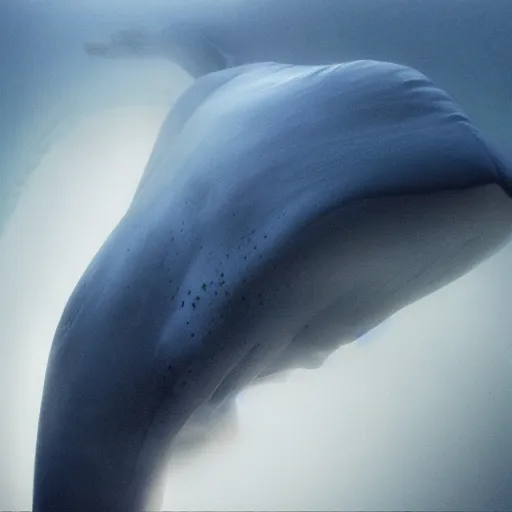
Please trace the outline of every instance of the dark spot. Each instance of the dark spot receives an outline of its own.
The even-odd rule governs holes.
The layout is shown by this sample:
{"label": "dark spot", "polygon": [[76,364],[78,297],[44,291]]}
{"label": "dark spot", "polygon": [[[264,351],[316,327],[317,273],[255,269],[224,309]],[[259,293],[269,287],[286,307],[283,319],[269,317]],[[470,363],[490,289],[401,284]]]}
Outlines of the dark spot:
{"label": "dark spot", "polygon": [[182,308],[183,308],[185,304],[184,300],[183,302],[182,300],[181,307]]}
{"label": "dark spot", "polygon": [[227,252],[225,255],[227,259],[229,259],[229,255]]}
{"label": "dark spot", "polygon": [[200,250],[202,250],[204,246],[202,244],[200,247]]}
{"label": "dark spot", "polygon": [[175,295],[172,295],[171,300],[174,300],[175,299]]}
{"label": "dark spot", "polygon": [[230,296],[230,292],[229,291],[225,291],[225,296]]}
{"label": "dark spot", "polygon": [[244,260],[247,260],[247,256],[244,256]]}
{"label": "dark spot", "polygon": [[251,234],[255,234],[256,230],[252,230],[251,233]]}
{"label": "dark spot", "polygon": [[192,304],[193,309],[196,309],[196,305],[197,304],[193,303]]}
{"label": "dark spot", "polygon": [[224,273],[220,273],[220,277],[224,278],[222,277],[224,277]]}
{"label": "dark spot", "polygon": [[201,299],[199,295],[198,294],[195,298],[196,301],[199,301]]}
{"label": "dark spot", "polygon": [[225,282],[224,280],[220,282],[219,285],[222,286],[226,283]]}
{"label": "dark spot", "polygon": [[174,241],[175,239],[175,237],[171,237],[171,241]]}
{"label": "dark spot", "polygon": [[208,330],[208,335],[211,335],[212,333],[212,331],[210,330]]}
{"label": "dark spot", "polygon": [[246,299],[245,296],[242,296],[241,299],[243,301],[247,300]]}
{"label": "dark spot", "polygon": [[254,248],[255,251],[257,249],[257,245],[255,245]]}
{"label": "dark spot", "polygon": [[267,235],[264,235],[264,239],[267,239]]}
{"label": "dark spot", "polygon": [[179,231],[182,233],[185,231],[182,229]]}
{"label": "dark spot", "polygon": [[215,291],[214,294],[216,297],[218,295],[218,291]]}
{"label": "dark spot", "polygon": [[186,323],[188,326],[190,322],[188,321]]}
{"label": "dark spot", "polygon": [[206,291],[207,289],[207,284],[205,283],[203,283],[202,286],[203,291]]}
{"label": "dark spot", "polygon": [[172,279],[169,279],[168,282],[170,285],[172,283]]}
{"label": "dark spot", "polygon": [[191,333],[191,338],[194,338],[195,337],[195,333]]}
{"label": "dark spot", "polygon": [[258,298],[262,298],[262,294],[260,294],[262,293],[258,294]]}
{"label": "dark spot", "polygon": [[191,295],[191,290],[188,290],[187,293],[187,295]]}
{"label": "dark spot", "polygon": [[130,252],[130,248],[127,248],[126,251],[129,252]]}
{"label": "dark spot", "polygon": [[262,259],[262,255],[260,253],[259,258],[260,259]]}

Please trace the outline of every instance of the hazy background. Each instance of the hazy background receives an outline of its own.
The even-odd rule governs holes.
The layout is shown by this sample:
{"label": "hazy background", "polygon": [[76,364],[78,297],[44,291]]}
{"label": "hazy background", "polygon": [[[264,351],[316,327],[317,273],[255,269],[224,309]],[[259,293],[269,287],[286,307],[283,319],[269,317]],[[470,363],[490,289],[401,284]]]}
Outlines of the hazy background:
{"label": "hazy background", "polygon": [[[402,311],[362,340],[336,352],[319,371],[296,371],[283,383],[258,386],[239,397],[240,431],[229,443],[214,443],[198,457],[172,466],[164,508],[171,510],[512,510],[512,245],[505,250],[456,283]],[[82,120],[45,154],[24,188],[24,194],[0,239],[0,390],[0,510],[29,509],[31,505],[32,471],[38,412],[47,354],[62,308],[82,271],[127,207],[167,109],[157,106],[120,106]],[[167,80],[166,96],[171,103],[190,81],[178,68],[168,66],[152,70]]]}

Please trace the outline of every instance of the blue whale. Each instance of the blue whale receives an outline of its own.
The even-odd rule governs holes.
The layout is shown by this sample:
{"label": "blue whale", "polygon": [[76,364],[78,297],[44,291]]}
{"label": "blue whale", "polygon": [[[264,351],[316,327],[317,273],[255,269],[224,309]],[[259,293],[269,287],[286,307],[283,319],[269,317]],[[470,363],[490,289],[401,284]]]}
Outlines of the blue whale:
{"label": "blue whale", "polygon": [[402,308],[462,276],[506,244],[512,236],[512,165],[480,132],[451,97],[420,72],[404,65],[363,60],[336,65],[288,65],[270,62],[231,67],[201,76],[179,99],[164,123],[132,204],[87,269],[70,298],[57,328],[48,363],[38,432],[33,505],[34,512],[92,511],[135,512],[147,507],[150,494],[179,434],[217,411],[227,410],[237,392],[252,383],[290,368],[315,368],[342,344],[351,342]]}
{"label": "blue whale", "polygon": [[[120,105],[147,104],[170,106],[174,98],[168,88],[174,78],[170,62],[175,62],[194,77],[235,65],[271,61],[299,64],[330,64],[361,59],[383,60],[406,64],[424,73],[455,98],[472,120],[507,151],[512,130],[512,69],[509,62],[512,51],[512,5],[509,0],[477,1],[469,0],[289,0],[249,2],[245,0],[189,0],[185,1],[149,0],[143,3],[132,0],[82,3],[53,0],[42,2],[24,2],[5,0],[0,3],[0,47],[8,50],[0,52],[0,234],[23,191],[26,180],[48,150],[83,117]],[[93,55],[102,55],[111,59],[103,61]]]}

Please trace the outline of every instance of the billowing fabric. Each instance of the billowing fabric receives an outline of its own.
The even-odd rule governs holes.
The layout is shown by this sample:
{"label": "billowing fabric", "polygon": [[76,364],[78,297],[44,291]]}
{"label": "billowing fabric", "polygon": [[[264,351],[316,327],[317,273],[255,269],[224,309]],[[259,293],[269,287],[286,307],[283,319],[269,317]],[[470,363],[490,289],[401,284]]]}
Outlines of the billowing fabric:
{"label": "billowing fabric", "polygon": [[227,408],[236,392],[259,378],[290,368],[316,367],[341,344],[352,341],[400,309],[461,276],[501,247],[512,235],[512,209],[508,164],[485,140],[450,97],[415,70],[390,63],[361,61],[329,66],[297,66],[266,63],[233,68],[201,77],[180,99],[164,124],[132,205],[85,272],[70,299],[56,333],[48,365],[38,436],[34,511],[140,511],[162,463],[181,429],[189,438],[213,413]]}

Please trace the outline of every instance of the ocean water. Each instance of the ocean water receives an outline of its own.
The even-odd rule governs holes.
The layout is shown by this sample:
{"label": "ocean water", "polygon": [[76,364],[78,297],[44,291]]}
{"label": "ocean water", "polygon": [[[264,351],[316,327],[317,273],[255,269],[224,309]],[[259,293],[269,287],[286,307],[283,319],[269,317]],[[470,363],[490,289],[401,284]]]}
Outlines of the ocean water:
{"label": "ocean water", "polygon": [[[82,50],[84,42],[107,39],[111,32],[128,27],[158,30],[178,20],[202,25],[226,51],[242,61],[271,60],[311,63],[363,58],[392,60],[416,66],[448,90],[487,134],[508,153],[512,126],[512,71],[510,67],[512,6],[507,2],[417,0],[358,3],[351,1],[218,2],[160,2],[141,6],[118,0],[105,7],[95,2],[86,7],[53,1],[7,1],[0,4],[0,366],[2,378],[0,437],[0,509],[30,509],[36,427],[47,355],[62,308],[88,262],[126,210],[168,109],[193,80],[178,65],[157,59],[93,59]],[[474,271],[440,291],[401,311],[362,339],[337,351],[319,371],[296,370],[281,381],[253,387],[238,397],[238,429],[224,433],[189,458],[181,458],[169,467],[163,510],[509,510],[512,506],[512,405],[512,347],[509,336],[512,331],[512,250],[509,246]]]}

